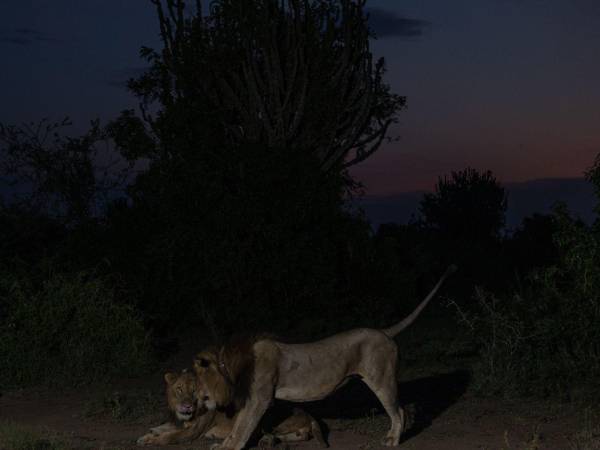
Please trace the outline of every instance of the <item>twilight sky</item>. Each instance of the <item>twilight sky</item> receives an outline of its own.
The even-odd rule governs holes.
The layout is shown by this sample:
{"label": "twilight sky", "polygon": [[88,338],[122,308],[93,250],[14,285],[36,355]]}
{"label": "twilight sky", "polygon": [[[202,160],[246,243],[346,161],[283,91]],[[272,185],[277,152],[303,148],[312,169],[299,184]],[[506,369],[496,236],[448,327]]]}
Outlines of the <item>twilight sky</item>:
{"label": "twilight sky", "polygon": [[[387,57],[389,71],[386,77],[395,92],[407,96],[408,106],[392,133],[401,136],[400,141],[385,145],[378,153],[353,171],[365,184],[369,195],[377,195],[432,188],[438,176],[467,166],[492,170],[501,181],[508,182],[539,178],[580,176],[600,151],[600,0],[370,0],[371,24],[380,39],[373,43],[374,54]],[[4,0],[0,1],[0,49],[3,63],[0,72],[0,122],[9,124],[49,117],[59,119],[68,114],[75,123],[74,132],[84,130],[91,118],[111,119],[122,109],[135,107],[137,101],[122,88],[125,80],[141,71],[145,63],[137,57],[140,45],[158,46],[157,25],[152,6],[145,0]]]}

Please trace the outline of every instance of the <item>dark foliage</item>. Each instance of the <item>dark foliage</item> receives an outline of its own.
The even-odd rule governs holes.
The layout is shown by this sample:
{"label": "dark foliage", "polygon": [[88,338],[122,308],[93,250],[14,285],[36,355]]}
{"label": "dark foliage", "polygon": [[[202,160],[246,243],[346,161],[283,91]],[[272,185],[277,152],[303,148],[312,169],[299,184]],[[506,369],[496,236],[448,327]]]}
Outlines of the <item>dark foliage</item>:
{"label": "dark foliage", "polygon": [[558,231],[557,217],[554,215],[535,214],[530,217],[525,217],[521,225],[516,229],[510,239],[506,240],[507,258],[510,260],[520,276],[526,275],[534,269],[552,266],[558,263],[559,255],[559,251],[556,245],[554,237]]}
{"label": "dark foliage", "polygon": [[122,160],[107,157],[106,134],[97,121],[92,122],[89,131],[77,138],[65,136],[60,132],[71,123],[67,118],[58,123],[51,123],[45,120],[20,126],[5,126],[0,123],[0,142],[3,151],[0,161],[0,173],[4,179],[17,188],[22,193],[13,198],[12,204],[31,214],[45,215],[59,220],[66,225],[77,226],[100,214],[107,195],[123,183],[128,171]]}
{"label": "dark foliage", "polygon": [[4,271],[0,272],[0,348],[0,357],[4,363],[0,370],[0,381],[4,387],[46,384],[79,383],[102,380],[115,375],[136,375],[146,370],[151,362],[149,341],[141,320],[130,306],[115,303],[113,293],[106,283],[83,273],[72,276],[54,275],[49,265],[46,273],[35,278],[29,273],[24,277]]}
{"label": "dark foliage", "polygon": [[564,209],[559,208],[554,217],[556,229],[554,237],[558,252],[556,264],[532,272],[519,292],[506,295],[497,295],[479,290],[476,295],[477,307],[463,314],[463,319],[472,328],[474,338],[480,343],[481,357],[475,371],[476,386],[484,391],[513,395],[550,396],[568,400],[584,400],[597,399],[598,388],[600,339],[600,286],[600,240],[597,234],[582,224],[570,218]]}
{"label": "dark foliage", "polygon": [[[210,11],[192,10],[179,0],[154,0],[163,48],[140,50],[151,68],[127,86],[140,101],[141,115],[126,110],[103,129],[95,121],[86,134],[73,139],[60,134],[66,123],[0,127],[3,178],[27,188],[29,194],[0,207],[0,360],[10,362],[0,370],[0,381],[14,386],[43,382],[77,383],[137,372],[151,362],[148,335],[160,344],[163,338],[191,336],[198,341],[217,340],[237,331],[281,333],[292,340],[317,338],[353,326],[384,327],[413,308],[448,264],[457,263],[460,269],[443,291],[456,302],[480,354],[473,379],[488,392],[544,395],[556,392],[573,399],[572,385],[596,387],[598,376],[600,271],[598,225],[589,229],[559,208],[553,215],[528,217],[512,235],[503,235],[507,197],[492,173],[467,169],[442,177],[420,205],[421,221],[404,225],[386,224],[373,234],[365,218],[347,204],[360,188],[346,170],[376,152],[405,102],[383,82],[384,64],[372,57],[363,0],[213,1]],[[431,305],[435,320],[448,325],[448,312],[439,301]],[[109,139],[120,157],[106,160],[100,153]],[[600,187],[598,163],[586,174],[591,182]],[[431,347],[447,346],[433,329]]]}
{"label": "dark foliage", "polygon": [[[369,31],[364,10],[364,0],[339,0],[289,1],[263,0],[248,2],[221,0],[210,2],[210,15],[202,17],[200,1],[194,13],[179,0],[152,0],[157,9],[163,46],[162,52],[142,47],[141,55],[153,65],[145,75],[129,82],[130,89],[141,99],[145,119],[160,143],[157,156],[170,157],[190,152],[201,158],[228,158],[222,147],[262,147],[310,155],[322,170],[338,172],[343,168],[362,161],[378,149],[397,113],[404,105],[405,99],[390,92],[383,80],[384,59],[374,62],[369,46]],[[157,102],[161,107],[155,115],[148,113]]]}
{"label": "dark foliage", "polygon": [[[350,273],[368,271],[368,228],[344,209],[345,197],[355,186],[345,168],[368,157],[378,148],[405,99],[389,92],[382,80],[384,61],[372,62],[362,1],[277,2],[270,0],[249,3],[230,1],[212,2],[210,14],[203,17],[200,11],[190,12],[181,1],[154,2],[164,46],[160,52],[143,47],[142,54],[152,65],[147,73],[129,83],[130,90],[141,100],[142,120],[127,110],[107,128],[122,155],[130,160],[146,159],[148,167],[129,188],[132,206],[118,205],[109,212],[111,241],[126,242],[139,265],[121,257],[110,257],[120,272],[129,274],[143,297],[142,307],[155,326],[201,326],[212,334],[238,328],[287,328],[299,318],[325,325],[327,316],[339,309],[331,301],[352,293]],[[120,255],[124,249],[113,247]]]}
{"label": "dark foliage", "polygon": [[[208,16],[184,8],[183,1],[154,1],[163,45],[162,50],[142,49],[141,54],[152,65],[145,74],[129,83],[129,89],[140,101],[142,116],[126,110],[103,130],[96,121],[81,138],[66,137],[61,133],[68,122],[2,127],[3,176],[27,194],[1,209],[0,229],[6,280],[16,277],[15,291],[7,290],[0,306],[0,324],[6,344],[3,349],[19,371],[2,375],[13,384],[29,384],[40,374],[40,364],[48,366],[48,378],[73,382],[93,379],[86,359],[74,355],[79,349],[63,347],[70,341],[89,345],[89,354],[110,357],[116,350],[104,338],[110,334],[123,341],[123,359],[112,372],[100,357],[98,377],[126,372],[145,358],[132,350],[140,346],[136,310],[154,337],[191,335],[206,340],[238,330],[269,330],[314,337],[356,324],[379,324],[405,307],[398,304],[399,293],[413,292],[414,274],[395,274],[399,266],[383,262],[364,219],[345,207],[356,186],[346,169],[376,152],[405,101],[383,83],[384,62],[372,60],[363,1],[215,1]],[[63,329],[34,342],[35,350],[22,355],[20,340],[35,327],[55,331],[54,316]],[[115,320],[99,323],[90,316],[104,317],[105,312],[113,313]],[[110,139],[119,155],[101,152]]]}
{"label": "dark foliage", "polygon": [[433,193],[425,194],[420,204],[421,218],[417,225],[422,228],[424,241],[433,255],[445,265],[456,263],[461,269],[455,281],[455,293],[462,305],[470,296],[475,285],[486,286],[494,289],[504,284],[511,273],[511,268],[504,251],[502,231],[504,226],[507,200],[505,191],[490,171],[481,173],[471,168],[453,173],[448,176],[440,177]]}
{"label": "dark foliage", "polygon": [[420,211],[426,225],[440,232],[448,239],[454,239],[479,241],[499,238],[505,222],[505,215],[507,204],[506,193],[491,172],[480,173],[474,169],[468,168],[463,171],[452,172],[449,178],[445,176],[437,181],[434,194],[426,194],[420,206]]}

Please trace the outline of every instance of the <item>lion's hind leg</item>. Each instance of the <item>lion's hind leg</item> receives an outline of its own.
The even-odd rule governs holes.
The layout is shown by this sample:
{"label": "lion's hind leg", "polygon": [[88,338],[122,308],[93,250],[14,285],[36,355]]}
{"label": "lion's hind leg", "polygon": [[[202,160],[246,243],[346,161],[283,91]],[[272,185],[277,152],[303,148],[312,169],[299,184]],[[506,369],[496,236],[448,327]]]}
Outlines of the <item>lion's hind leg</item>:
{"label": "lion's hind leg", "polygon": [[296,431],[283,434],[275,434],[275,438],[281,442],[293,442],[308,441],[310,438],[310,429],[302,429]]}
{"label": "lion's hind leg", "polygon": [[307,441],[310,439],[310,432],[307,428],[293,432],[283,433],[267,433],[260,439],[259,444],[259,448],[264,449],[270,449],[274,448],[276,444],[281,443],[285,443]]}
{"label": "lion's hind leg", "polygon": [[381,441],[383,446],[398,446],[400,442],[400,438],[405,426],[405,412],[399,404],[397,396],[397,383],[395,379],[395,364],[389,364],[383,373],[379,373],[374,377],[363,376],[363,380],[378,398],[389,417],[391,421],[391,427],[385,438]]}
{"label": "lion's hind leg", "polygon": [[387,446],[398,446],[400,442],[400,438],[405,426],[405,414],[403,408],[398,403],[396,396],[397,389],[394,382],[394,389],[382,389],[380,388],[376,390],[372,388],[373,391],[378,398],[391,420],[391,427],[386,436],[382,441],[382,445]]}

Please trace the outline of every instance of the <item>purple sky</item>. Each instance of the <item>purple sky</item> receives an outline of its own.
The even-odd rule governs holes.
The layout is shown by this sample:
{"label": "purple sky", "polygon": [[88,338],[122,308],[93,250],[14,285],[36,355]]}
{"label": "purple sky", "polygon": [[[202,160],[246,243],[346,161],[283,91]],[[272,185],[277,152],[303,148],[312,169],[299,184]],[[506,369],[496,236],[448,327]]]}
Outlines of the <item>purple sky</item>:
{"label": "purple sky", "polygon": [[[402,138],[384,148],[352,172],[365,183],[370,196],[432,188],[438,176],[467,166],[491,170],[505,183],[537,178],[580,176],[600,151],[600,0],[370,0],[372,26],[381,38],[373,44],[374,53],[387,57],[389,71],[387,78],[394,91],[408,97],[408,109],[401,114],[400,124],[391,131]],[[0,5],[0,49],[3,63],[0,72],[0,123],[15,123],[49,117],[58,119],[67,114],[75,121],[74,131],[83,130],[92,118],[111,119],[122,109],[135,107],[136,101],[122,88],[124,81],[144,68],[137,51],[141,45],[158,46],[157,27],[152,6],[145,0],[1,0]]]}

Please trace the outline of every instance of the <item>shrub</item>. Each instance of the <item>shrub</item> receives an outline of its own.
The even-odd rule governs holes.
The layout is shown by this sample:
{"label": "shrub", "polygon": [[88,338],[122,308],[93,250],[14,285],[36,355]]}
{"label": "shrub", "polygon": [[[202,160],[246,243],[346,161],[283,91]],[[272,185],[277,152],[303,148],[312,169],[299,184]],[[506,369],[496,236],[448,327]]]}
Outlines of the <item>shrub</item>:
{"label": "shrub", "polygon": [[520,293],[503,297],[479,290],[476,293],[477,307],[471,313],[463,313],[463,318],[473,331],[473,335],[480,345],[481,361],[475,368],[475,381],[477,387],[486,391],[507,394],[553,395],[568,399],[574,399],[583,394],[595,391],[600,374],[600,237],[592,230],[581,223],[570,218],[564,209],[560,208],[556,210],[557,228],[554,238],[559,250],[558,263],[553,266],[536,270],[529,275],[527,284]]}
{"label": "shrub", "polygon": [[14,423],[5,421],[0,421],[0,444],[2,449],[9,450],[67,450],[68,448],[63,442],[53,437],[47,437],[30,429]]}
{"label": "shrub", "polygon": [[0,358],[3,362],[0,372],[0,384],[7,386],[24,386],[43,383],[77,384],[119,375],[133,375],[147,368],[150,361],[150,349],[148,336],[134,310],[130,306],[114,303],[113,292],[103,281],[91,278],[82,273],[73,276],[61,275],[52,275],[41,281],[37,281],[5,272],[0,274],[0,311],[4,311],[0,324]]}

